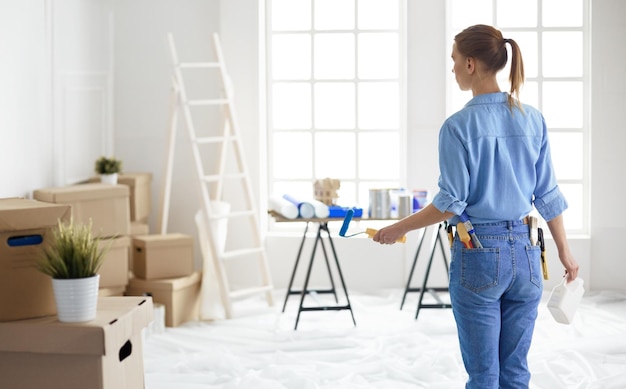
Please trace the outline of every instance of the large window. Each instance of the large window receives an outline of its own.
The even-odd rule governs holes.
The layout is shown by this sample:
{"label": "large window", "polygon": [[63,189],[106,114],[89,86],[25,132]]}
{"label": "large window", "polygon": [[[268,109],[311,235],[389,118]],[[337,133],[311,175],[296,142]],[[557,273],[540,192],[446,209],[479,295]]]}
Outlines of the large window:
{"label": "large window", "polygon": [[[520,96],[522,102],[535,106],[543,112],[549,131],[553,160],[559,185],[567,198],[570,206],[564,216],[568,231],[576,233],[588,233],[589,223],[589,125],[590,121],[589,82],[589,0],[535,0],[521,1],[499,0],[447,0],[448,41],[452,42],[455,34],[470,25],[482,23],[497,26],[503,33],[504,37],[516,40],[521,48],[525,69],[526,81]],[[471,98],[471,92],[461,92],[451,76],[448,85],[448,115],[458,110]],[[509,71],[508,67],[500,73],[502,90],[509,90],[508,77]]]}
{"label": "large window", "polygon": [[405,64],[405,29],[403,18],[405,5],[403,0],[267,0],[268,160],[269,195],[288,194],[295,197],[313,198],[313,182],[327,178],[340,179],[338,205],[367,207],[370,187],[401,187],[405,170],[403,145],[405,136]]}

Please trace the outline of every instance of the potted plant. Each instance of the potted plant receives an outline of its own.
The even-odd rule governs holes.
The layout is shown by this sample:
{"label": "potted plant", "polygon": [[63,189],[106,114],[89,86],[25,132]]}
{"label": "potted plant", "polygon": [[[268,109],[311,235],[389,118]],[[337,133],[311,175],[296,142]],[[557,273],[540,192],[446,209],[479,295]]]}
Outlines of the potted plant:
{"label": "potted plant", "polygon": [[99,238],[94,237],[92,233],[92,221],[87,225],[80,223],[75,223],[72,217],[68,223],[58,222],[58,229],[53,230],[53,238],[48,246],[43,248],[42,258],[37,262],[38,270],[52,277],[52,283],[59,321],[64,322],[83,322],[93,320],[96,315],[99,284],[99,276],[98,272],[103,262],[105,254],[109,247],[99,248]]}
{"label": "potted plant", "polygon": [[100,175],[102,183],[117,184],[118,175],[122,170],[122,161],[111,157],[102,156],[95,161],[95,171]]}

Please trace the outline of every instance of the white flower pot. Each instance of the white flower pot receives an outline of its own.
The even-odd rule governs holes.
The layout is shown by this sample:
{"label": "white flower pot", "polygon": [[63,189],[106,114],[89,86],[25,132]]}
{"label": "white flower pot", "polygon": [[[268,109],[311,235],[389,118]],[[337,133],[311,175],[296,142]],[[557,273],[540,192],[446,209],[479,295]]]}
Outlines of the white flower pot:
{"label": "white flower pot", "polygon": [[102,174],[100,175],[101,181],[102,183],[114,185],[117,184],[118,180],[118,173],[113,173],[111,174]]}
{"label": "white flower pot", "polygon": [[99,285],[99,281],[100,275],[87,278],[71,279],[52,279],[54,293],[57,309],[57,313],[59,321],[64,322],[84,322],[93,320],[96,316]]}

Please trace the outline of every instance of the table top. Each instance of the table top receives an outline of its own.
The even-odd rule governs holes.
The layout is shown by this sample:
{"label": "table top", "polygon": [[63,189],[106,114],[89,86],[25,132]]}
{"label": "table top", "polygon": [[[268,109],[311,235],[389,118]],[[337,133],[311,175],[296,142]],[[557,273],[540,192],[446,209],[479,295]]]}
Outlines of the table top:
{"label": "table top", "polygon": [[[273,210],[268,210],[268,214],[274,218],[276,222],[313,222],[324,223],[332,221],[343,221],[346,217],[321,218],[302,218],[298,217],[293,219],[287,218],[281,214]],[[352,220],[355,221],[396,221],[401,220],[396,218],[383,219],[375,218],[353,217]]]}

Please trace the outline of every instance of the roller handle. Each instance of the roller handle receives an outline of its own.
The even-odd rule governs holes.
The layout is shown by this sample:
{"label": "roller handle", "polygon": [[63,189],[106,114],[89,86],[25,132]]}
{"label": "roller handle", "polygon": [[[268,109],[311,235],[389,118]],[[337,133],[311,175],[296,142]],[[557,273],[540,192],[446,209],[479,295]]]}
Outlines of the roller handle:
{"label": "roller handle", "polygon": [[[373,238],[373,237],[378,231],[378,230],[370,228],[366,228],[366,229],[365,233],[367,234],[369,238]],[[405,235],[400,238],[396,240],[396,242],[401,243],[405,243],[406,241],[406,235]]]}

